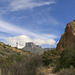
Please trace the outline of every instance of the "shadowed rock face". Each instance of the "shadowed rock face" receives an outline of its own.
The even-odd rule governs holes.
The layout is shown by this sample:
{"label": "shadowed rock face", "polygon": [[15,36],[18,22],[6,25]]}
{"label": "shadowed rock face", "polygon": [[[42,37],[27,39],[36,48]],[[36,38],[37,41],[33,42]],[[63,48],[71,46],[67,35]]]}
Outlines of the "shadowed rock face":
{"label": "shadowed rock face", "polygon": [[33,53],[38,54],[42,54],[43,52],[43,48],[41,46],[37,45],[36,45],[32,42],[28,42],[30,43],[26,43],[25,48],[24,46],[23,50],[32,52]]}
{"label": "shadowed rock face", "polygon": [[56,50],[59,50],[57,51],[62,52],[64,48],[75,48],[75,21],[68,23],[65,29],[64,35],[63,33],[61,37],[61,38],[58,44],[57,45]]}

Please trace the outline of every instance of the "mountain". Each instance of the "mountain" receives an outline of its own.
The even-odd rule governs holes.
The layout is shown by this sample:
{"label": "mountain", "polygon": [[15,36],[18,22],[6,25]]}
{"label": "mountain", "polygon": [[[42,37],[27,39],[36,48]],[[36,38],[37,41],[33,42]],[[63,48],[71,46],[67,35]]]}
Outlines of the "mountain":
{"label": "mountain", "polygon": [[35,54],[25,51],[22,50],[15,47],[12,47],[1,42],[0,43],[0,75],[41,75],[39,74],[43,75],[44,73],[44,75],[48,72],[45,71],[47,70],[43,65],[42,56]]}
{"label": "mountain", "polygon": [[51,50],[55,50],[55,48],[45,48],[42,50],[46,51]]}
{"label": "mountain", "polygon": [[29,52],[37,54],[42,54],[44,52],[42,47],[38,45],[36,45],[32,42],[28,42],[30,43],[26,43],[25,48],[24,46],[23,50],[27,51],[31,51]]}
{"label": "mountain", "polygon": [[73,20],[73,22],[68,23],[65,29],[64,35],[63,33],[61,37],[61,38],[58,44],[57,45],[56,50],[60,51],[61,52],[62,52],[64,48],[75,48],[75,20]]}

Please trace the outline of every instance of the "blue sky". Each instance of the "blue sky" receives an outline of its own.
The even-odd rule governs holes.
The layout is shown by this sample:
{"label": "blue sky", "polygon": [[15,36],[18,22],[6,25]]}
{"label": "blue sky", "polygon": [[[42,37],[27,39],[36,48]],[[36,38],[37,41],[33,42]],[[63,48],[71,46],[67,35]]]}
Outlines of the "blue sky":
{"label": "blue sky", "polygon": [[68,23],[74,20],[75,19],[74,14],[75,16],[75,0],[67,0],[69,1],[65,0],[0,0],[0,41],[2,41],[10,45],[15,46],[17,41],[19,44],[19,48],[22,48],[25,44],[27,42],[33,42],[37,44],[42,46],[43,47],[56,47],[56,43],[58,42],[60,38],[62,33],[63,33],[65,28],[67,24]]}

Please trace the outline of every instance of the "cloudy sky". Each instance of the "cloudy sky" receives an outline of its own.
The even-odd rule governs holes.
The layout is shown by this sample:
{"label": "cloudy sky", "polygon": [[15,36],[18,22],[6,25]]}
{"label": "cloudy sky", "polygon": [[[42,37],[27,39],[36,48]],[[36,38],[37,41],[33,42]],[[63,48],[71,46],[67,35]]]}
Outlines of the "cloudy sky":
{"label": "cloudy sky", "polygon": [[20,48],[24,47],[25,43],[28,42],[33,42],[38,45],[41,45],[43,47],[56,47],[56,43],[58,42],[60,38],[62,33],[64,32],[64,28],[67,26],[65,25],[75,19],[75,0],[0,0],[0,41],[10,45],[12,46],[16,46],[16,41],[19,45],[19,49]]}

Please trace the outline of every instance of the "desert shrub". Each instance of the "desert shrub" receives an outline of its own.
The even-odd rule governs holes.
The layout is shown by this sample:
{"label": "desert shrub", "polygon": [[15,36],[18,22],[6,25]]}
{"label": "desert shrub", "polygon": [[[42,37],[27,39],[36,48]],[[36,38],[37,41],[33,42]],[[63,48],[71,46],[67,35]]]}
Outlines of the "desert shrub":
{"label": "desert shrub", "polygon": [[48,70],[44,67],[38,67],[36,70],[36,75],[49,75]]}
{"label": "desert shrub", "polygon": [[36,75],[36,72],[37,68],[42,66],[43,65],[42,60],[42,58],[38,55],[34,55],[30,57],[29,58],[26,63],[26,67],[25,65],[26,69],[26,73],[27,71],[26,75]]}
{"label": "desert shrub", "polygon": [[69,69],[71,68],[67,69],[62,69],[58,75],[75,75],[75,70],[73,69]]}
{"label": "desert shrub", "polygon": [[57,72],[64,68],[65,69],[66,68],[70,68],[71,64],[74,68],[75,66],[75,50],[71,48],[66,48],[66,50],[65,48],[61,54],[60,53],[60,57],[59,61],[56,66],[53,70],[55,72]]}
{"label": "desert shrub", "polygon": [[58,62],[54,67],[52,71],[54,73],[61,71],[60,70],[60,64]]}
{"label": "desert shrub", "polygon": [[6,45],[4,43],[3,48],[6,48]]}
{"label": "desert shrub", "polygon": [[21,62],[22,59],[23,61],[23,56],[22,56],[18,53],[10,55],[9,55],[7,59],[9,61],[11,61],[14,62],[12,61]]}
{"label": "desert shrub", "polygon": [[59,57],[59,55],[57,51],[55,50],[47,50],[49,51],[45,51],[42,56],[44,65],[46,66],[53,65],[51,66],[55,65],[55,64],[57,61]]}
{"label": "desert shrub", "polygon": [[2,52],[0,52],[1,55],[6,55]]}
{"label": "desert shrub", "polygon": [[[0,67],[2,71],[2,74],[5,75],[47,75],[45,73],[46,71],[45,68],[40,68],[43,66],[42,59],[40,55],[31,55],[27,57],[23,56],[22,56],[19,54],[15,54],[8,56],[8,58],[1,58],[0,61]],[[39,73],[36,72],[40,71],[39,72]],[[10,73],[10,74],[7,73],[11,72]],[[45,72],[44,72],[44,71],[45,71]]]}
{"label": "desert shrub", "polygon": [[65,50],[61,53],[60,57],[61,55],[60,62],[60,68],[68,68],[72,65],[74,68],[75,66],[75,50],[71,48],[68,48],[64,49]]}

